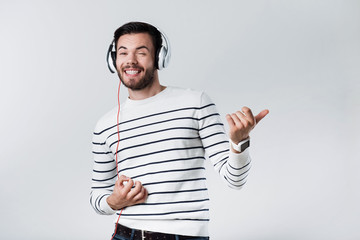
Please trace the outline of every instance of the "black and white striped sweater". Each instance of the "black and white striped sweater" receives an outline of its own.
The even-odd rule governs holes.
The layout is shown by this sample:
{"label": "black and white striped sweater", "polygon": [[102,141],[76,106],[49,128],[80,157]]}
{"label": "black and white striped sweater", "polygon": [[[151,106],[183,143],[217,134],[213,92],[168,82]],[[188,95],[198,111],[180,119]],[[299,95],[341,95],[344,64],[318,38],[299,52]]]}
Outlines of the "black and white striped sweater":
{"label": "black and white striped sweater", "polygon": [[[118,164],[120,173],[141,182],[148,191],[148,198],[145,203],[125,208],[122,214],[119,223],[128,227],[153,231],[196,236],[208,236],[209,206],[209,199],[206,184],[204,163],[205,159],[210,159],[214,167],[231,188],[241,188],[245,183],[250,166],[250,158],[247,150],[240,154],[235,154],[229,151],[229,142],[219,115],[215,106],[206,94],[202,92],[171,87],[167,88],[155,96],[143,100],[135,101],[128,99],[121,105],[120,120],[120,142],[118,152]],[[117,132],[117,107],[98,120],[93,136],[93,152],[94,158],[93,175],[90,201],[95,211],[101,214],[112,214],[116,212],[108,206],[106,199],[111,193],[117,177],[115,158],[116,147],[118,139]]]}

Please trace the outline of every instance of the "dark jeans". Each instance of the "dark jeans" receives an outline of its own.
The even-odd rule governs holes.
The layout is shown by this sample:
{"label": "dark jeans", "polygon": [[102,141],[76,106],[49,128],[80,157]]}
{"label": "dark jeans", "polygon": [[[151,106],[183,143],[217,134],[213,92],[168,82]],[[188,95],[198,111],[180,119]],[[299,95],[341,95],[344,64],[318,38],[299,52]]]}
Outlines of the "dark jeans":
{"label": "dark jeans", "polygon": [[[119,236],[121,235],[115,234],[114,238],[112,239],[115,240],[133,240],[133,236],[129,237]],[[209,237],[195,237],[197,238],[191,237],[192,238],[188,240],[209,240]],[[179,236],[178,235],[174,235],[175,239],[174,237],[174,240],[179,240]],[[186,240],[183,238],[182,238],[182,239]]]}

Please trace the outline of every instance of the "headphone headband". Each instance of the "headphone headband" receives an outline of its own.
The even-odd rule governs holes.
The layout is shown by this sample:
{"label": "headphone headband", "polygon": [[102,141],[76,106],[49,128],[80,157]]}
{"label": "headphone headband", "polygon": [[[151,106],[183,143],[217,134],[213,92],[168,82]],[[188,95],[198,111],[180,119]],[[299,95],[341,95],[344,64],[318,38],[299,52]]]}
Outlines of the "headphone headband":
{"label": "headphone headband", "polygon": [[[160,33],[162,38],[162,46],[161,46],[155,59],[157,59],[157,65],[159,70],[160,70],[167,67],[170,61],[171,55],[171,49],[169,40],[165,34],[157,28],[157,29]],[[108,49],[106,58],[107,62],[107,65],[111,73],[115,73],[116,71],[116,54],[115,43],[115,39],[113,39]]]}

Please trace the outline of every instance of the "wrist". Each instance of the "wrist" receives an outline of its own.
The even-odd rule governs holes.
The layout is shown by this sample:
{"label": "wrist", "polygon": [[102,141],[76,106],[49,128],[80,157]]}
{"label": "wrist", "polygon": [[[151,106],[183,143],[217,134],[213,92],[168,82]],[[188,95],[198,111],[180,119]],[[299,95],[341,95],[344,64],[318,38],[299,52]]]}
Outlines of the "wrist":
{"label": "wrist", "polygon": [[250,137],[247,138],[237,143],[234,143],[230,138],[230,145],[232,150],[236,153],[240,153],[246,150],[250,145]]}
{"label": "wrist", "polygon": [[117,212],[118,211],[114,209],[108,204],[107,199],[110,195],[111,194],[108,194],[106,195],[101,199],[99,203],[99,207],[103,212],[105,214],[109,215],[113,214]]}
{"label": "wrist", "polygon": [[119,209],[118,204],[116,204],[113,194],[111,194],[111,195],[107,197],[106,201],[110,208],[114,209],[112,210],[118,210],[122,208],[120,207]]}

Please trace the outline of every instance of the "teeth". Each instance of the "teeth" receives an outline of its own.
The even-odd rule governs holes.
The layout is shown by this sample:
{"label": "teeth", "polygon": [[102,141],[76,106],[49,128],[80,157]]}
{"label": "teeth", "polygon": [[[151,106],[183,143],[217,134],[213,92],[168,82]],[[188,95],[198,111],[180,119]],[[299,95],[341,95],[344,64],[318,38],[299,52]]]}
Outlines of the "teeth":
{"label": "teeth", "polygon": [[131,75],[139,73],[139,71],[132,70],[128,70],[124,72],[126,72],[126,73]]}

